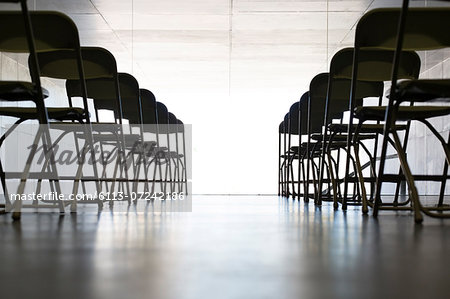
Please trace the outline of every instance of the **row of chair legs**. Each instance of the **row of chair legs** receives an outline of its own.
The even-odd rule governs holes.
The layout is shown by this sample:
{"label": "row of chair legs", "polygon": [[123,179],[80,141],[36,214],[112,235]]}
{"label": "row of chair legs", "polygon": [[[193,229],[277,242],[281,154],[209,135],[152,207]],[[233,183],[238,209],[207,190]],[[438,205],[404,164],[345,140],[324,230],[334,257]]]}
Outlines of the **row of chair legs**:
{"label": "row of chair legs", "polygon": [[[141,198],[155,198],[154,194],[158,194],[157,198],[163,199],[174,194],[187,194],[187,178],[185,146],[185,132],[175,134],[175,148],[171,147],[167,133],[168,147],[159,147],[155,141],[146,141],[153,145],[149,148],[140,146],[138,151],[121,147],[120,142],[114,145],[95,142],[93,147],[100,146],[100,155],[90,149],[89,143],[85,142],[81,147],[78,137],[74,137],[75,153],[78,158],[75,174],[69,177],[59,176],[57,170],[60,166],[55,160],[55,151],[53,151],[64,137],[70,135],[70,131],[63,132],[57,138],[52,140],[52,148],[45,149],[41,144],[48,144],[49,126],[39,126],[26,161],[23,171],[15,174],[3,171],[3,167],[0,162],[1,180],[5,197],[4,212],[14,211],[13,217],[20,217],[21,208],[55,208],[62,212],[66,206],[70,205],[72,211],[76,211],[77,203],[93,203],[102,208],[104,202],[112,202],[117,199],[125,199],[129,202],[136,201]],[[73,180],[72,193],[73,200],[41,201],[35,199],[30,203],[10,198],[7,181],[15,176],[19,177],[19,185],[16,194],[30,194],[31,190],[25,191],[26,183],[32,180],[37,181],[34,194],[42,194],[43,181],[48,182],[48,189],[55,194],[64,194],[59,182]],[[38,173],[33,173],[31,170],[37,159],[39,147],[46,156]],[[92,197],[88,200],[75,200],[76,195],[80,193],[87,195],[91,193]],[[1,143],[12,133],[21,122],[19,121],[2,137]],[[116,159],[107,164],[108,157],[104,154],[109,145],[109,155],[116,153]],[[97,170],[90,176],[85,175],[87,164],[92,164],[92,168]],[[87,183],[93,183],[94,187],[89,189]],[[144,144],[143,139],[137,142]],[[93,152],[97,155],[90,156]],[[96,168],[103,166],[101,170]]]}
{"label": "row of chair legs", "polygon": [[[422,177],[418,175],[414,176],[408,166],[406,155],[409,133],[409,121],[402,138],[396,131],[392,132],[392,136],[387,139],[390,144],[395,150],[395,154],[386,155],[386,160],[398,159],[400,164],[398,174],[390,176],[385,175],[384,180],[395,184],[395,188],[392,194],[392,201],[385,200],[377,205],[374,201],[375,195],[377,178],[376,171],[379,161],[377,157],[378,135],[372,144],[372,151],[365,142],[358,141],[359,131],[363,122],[358,125],[353,138],[351,153],[344,147],[333,148],[333,138],[336,133],[330,135],[326,147],[321,149],[324,155],[318,155],[317,146],[322,146],[317,143],[304,153],[300,153],[292,149],[291,134],[279,133],[279,195],[296,198],[302,197],[307,203],[312,197],[317,205],[323,201],[332,201],[335,208],[341,205],[344,210],[349,205],[362,205],[362,213],[367,213],[371,207],[375,214],[380,210],[410,210],[416,215],[422,212],[427,215],[446,218],[442,212],[449,209],[444,204],[445,189],[450,155],[449,147],[450,133],[446,141],[431,125],[427,120],[423,120],[424,125],[426,125],[443,146],[446,158],[443,169],[443,175],[436,175],[434,180],[441,183],[437,206],[424,208],[418,199],[419,195],[415,186],[415,181],[430,180],[430,176]],[[343,165],[340,157],[349,155],[352,172],[342,174]],[[319,163],[324,163],[324,173],[321,180]],[[367,161],[362,163],[362,153],[367,157]],[[408,186],[409,194],[405,194]]]}

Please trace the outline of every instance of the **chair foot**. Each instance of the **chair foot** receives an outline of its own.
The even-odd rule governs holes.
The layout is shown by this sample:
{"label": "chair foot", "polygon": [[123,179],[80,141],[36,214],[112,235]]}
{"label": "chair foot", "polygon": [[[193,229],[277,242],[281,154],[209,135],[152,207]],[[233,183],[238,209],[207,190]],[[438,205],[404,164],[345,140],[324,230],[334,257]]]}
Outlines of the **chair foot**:
{"label": "chair foot", "polygon": [[417,224],[421,224],[423,221],[423,217],[420,213],[419,215],[415,215],[415,223]]}
{"label": "chair foot", "polygon": [[18,211],[12,213],[12,219],[15,221],[19,221],[21,218],[21,212],[16,212]]}

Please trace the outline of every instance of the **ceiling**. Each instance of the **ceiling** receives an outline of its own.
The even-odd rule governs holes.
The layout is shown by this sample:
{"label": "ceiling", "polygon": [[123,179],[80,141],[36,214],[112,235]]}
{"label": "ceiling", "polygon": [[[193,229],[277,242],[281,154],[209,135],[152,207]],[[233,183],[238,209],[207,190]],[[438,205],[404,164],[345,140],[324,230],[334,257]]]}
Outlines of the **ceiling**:
{"label": "ceiling", "polygon": [[[308,85],[311,76],[325,69],[330,56],[340,47],[351,45],[353,38],[353,28],[359,17],[370,8],[398,5],[402,0],[242,0],[33,0],[28,2],[32,9],[61,11],[69,15],[78,26],[82,44],[102,46],[110,50],[118,60],[119,70],[132,73],[142,82],[146,82],[158,91],[168,95],[189,92],[220,92],[226,94],[261,91],[288,94]],[[412,1],[416,5],[424,5],[425,1]]]}
{"label": "ceiling", "polygon": [[[28,2],[32,9],[61,11],[69,15],[78,26],[82,45],[104,47],[110,50],[117,59],[119,71],[132,73],[143,87],[150,89],[180,118],[194,126],[194,165],[200,165],[196,176],[205,184],[200,193],[249,193],[254,193],[259,189],[263,193],[274,193],[276,176],[277,126],[292,103],[306,90],[310,80],[317,73],[326,71],[329,60],[338,49],[352,44],[355,24],[362,14],[370,9],[385,6],[400,6],[400,0],[183,0],[36,0]],[[233,155],[237,166],[246,165],[246,169],[266,167],[270,175],[265,183],[256,180],[247,187],[243,187],[240,181],[227,178],[218,173],[216,177],[207,174],[209,161],[215,160],[215,169],[226,169],[225,173],[236,172],[231,167],[228,159],[217,160],[217,156]],[[247,150],[256,144],[262,144],[259,158],[268,157],[271,161],[266,165],[258,159],[247,160]],[[416,6],[432,5],[432,1],[411,1]],[[225,186],[216,183],[217,177],[228,181]],[[202,136],[209,136],[207,144],[201,141]],[[224,139],[227,150],[223,151]]]}

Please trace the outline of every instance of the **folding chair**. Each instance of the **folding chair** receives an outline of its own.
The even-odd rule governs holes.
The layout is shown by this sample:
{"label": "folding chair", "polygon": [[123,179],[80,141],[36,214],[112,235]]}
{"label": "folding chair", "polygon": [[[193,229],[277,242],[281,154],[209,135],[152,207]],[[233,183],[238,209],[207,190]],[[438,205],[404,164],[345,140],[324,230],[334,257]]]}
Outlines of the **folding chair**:
{"label": "folding chair", "polygon": [[[49,116],[56,119],[77,118],[81,115],[85,115],[84,111],[72,108],[59,108],[52,110],[54,114],[48,115],[44,105],[44,93],[40,81],[40,71],[36,56],[36,52],[60,49],[71,49],[77,53],[78,63],[78,69],[80,76],[84,81],[78,34],[75,24],[66,15],[56,12],[27,11],[25,1],[21,1],[22,5],[22,12],[14,11],[0,11],[0,28],[9,28],[0,31],[0,50],[11,52],[31,52],[30,72],[33,84],[21,83],[17,85],[8,83],[2,85],[3,100],[21,99],[34,101],[37,109],[29,108],[5,107],[1,114],[20,117],[12,129],[24,119],[36,119],[45,126],[39,130],[35,138],[35,143],[42,134],[44,144],[50,148],[52,144],[47,126]],[[23,194],[35,152],[32,151],[26,162],[26,167],[20,175],[20,182],[17,194]],[[49,156],[51,168],[49,181],[54,182],[57,193],[60,193],[59,180],[54,163],[53,152],[49,149]],[[8,210],[13,210],[13,219],[19,219],[22,203],[20,200],[13,203]],[[58,206],[61,212],[64,212],[63,204],[58,200]],[[41,172],[40,177],[45,175]]]}
{"label": "folding chair", "polygon": [[[325,106],[327,95],[327,89],[329,77],[329,73],[322,73],[317,75],[311,80],[309,88],[308,111],[308,126],[307,131],[308,139],[306,148],[308,153],[315,153],[310,159],[312,163],[314,158],[319,159],[321,154],[323,145],[322,140],[323,128],[325,112]],[[312,196],[317,204],[318,192],[319,166],[315,161],[311,166],[314,166],[313,179],[314,192]],[[335,107],[329,110],[337,111],[332,118],[338,117],[345,108],[343,107]],[[307,168],[307,175],[310,175],[310,167],[308,163]],[[311,143],[314,139],[315,143]],[[309,190],[309,183],[307,187]]]}
{"label": "folding chair", "polygon": [[181,152],[180,147],[180,143],[181,143],[179,134],[182,133],[184,137],[184,126],[182,122],[181,123],[173,113],[169,112],[169,130],[170,134],[174,134],[175,144],[175,150],[170,152],[170,158],[172,159],[174,166],[174,172],[173,170],[174,177],[174,181],[172,190],[174,190],[175,195],[181,192],[182,180],[182,176],[186,173],[186,169],[184,167],[185,163],[183,163],[182,159],[185,158],[185,151]]}
{"label": "folding chair", "polygon": [[[346,151],[348,155],[346,159],[346,166],[344,178],[344,192],[342,200],[344,210],[347,205],[347,195],[348,189],[347,185],[350,181],[353,183],[359,183],[361,192],[363,208],[363,212],[367,213],[367,200],[364,182],[370,180],[372,193],[373,191],[376,154],[377,150],[378,136],[383,130],[383,124],[362,124],[366,120],[361,118],[358,125],[353,124],[354,115],[353,108],[356,104],[349,101],[350,97],[350,87],[348,79],[352,79],[352,72],[354,48],[344,48],[336,53],[333,57],[330,64],[330,80],[328,83],[328,92],[326,106],[325,119],[324,124],[329,122],[329,110],[328,106],[334,97],[343,102],[351,112],[349,120],[349,124],[333,124],[328,127],[324,134],[325,139],[329,133],[333,134],[347,132],[347,142]],[[392,65],[393,51],[379,50],[363,50],[359,52],[358,67],[359,71],[355,98],[359,99],[370,97],[378,97],[378,105],[381,105],[384,85],[382,81],[389,79],[390,70]],[[414,78],[418,76],[420,65],[420,57],[414,52],[402,52],[401,78]],[[359,147],[363,148],[369,158],[369,164],[365,164],[371,168],[372,177],[365,179],[362,175],[362,167],[358,152]],[[358,142],[360,138],[359,133],[370,134],[375,134],[373,155],[372,156],[363,143]],[[348,166],[353,147],[354,153],[354,158],[356,163],[353,175],[351,175]],[[348,81],[339,88],[337,93],[332,83],[337,80],[342,82],[342,78]],[[397,125],[397,130],[407,130],[408,127],[403,125]],[[319,205],[321,200],[321,194],[319,194]],[[334,96],[330,96],[333,92]],[[361,203],[361,199],[357,202]]]}
{"label": "folding chair", "polygon": [[[101,157],[100,160],[103,167],[102,174],[99,178],[99,182],[105,185],[105,189],[108,195],[112,193],[108,186],[108,182],[114,181],[115,178],[108,178],[106,174],[107,161],[109,157],[116,153],[117,159],[120,159],[124,142],[123,132],[121,127],[122,119],[120,92],[118,82],[117,71],[115,71],[115,76],[110,78],[105,74],[103,74],[104,78],[92,79],[86,80],[86,86],[89,99],[93,100],[94,112],[96,121],[91,121],[92,129],[92,137],[95,145],[99,145]],[[81,97],[81,88],[79,80],[66,80],[66,93],[71,106],[75,98]],[[114,122],[105,122],[100,120],[99,111],[104,109],[112,111],[114,115]],[[110,152],[105,151],[104,147],[112,143],[114,147]],[[84,135],[77,133],[77,139],[86,139]],[[84,177],[81,180],[83,184],[88,179]],[[109,154],[105,157],[106,152]]]}
{"label": "folding chair", "polygon": [[[331,155],[331,151],[340,150],[345,150],[345,141],[348,137],[340,132],[335,132],[330,136],[330,140],[326,139],[329,130],[340,125],[332,123],[332,119],[342,119],[343,112],[347,110],[351,81],[347,79],[337,78],[331,79],[329,73],[322,73],[313,78],[310,84],[310,116],[314,123],[311,127],[315,132],[310,134],[310,138],[317,141],[317,146],[319,153],[316,155],[319,160],[319,164],[315,189],[315,203],[320,205],[323,196],[322,192],[323,176],[326,162],[328,162],[328,181],[331,181],[333,192],[333,200],[336,208],[337,202],[338,185],[341,181],[338,179],[339,169],[340,151],[339,151],[335,160]],[[368,82],[358,82],[359,90],[358,101],[362,103],[362,98],[373,95],[377,95],[381,92],[382,84],[376,84]],[[358,142],[362,140],[373,139],[374,135],[369,134],[359,137]],[[333,165],[335,170],[333,172]]]}
{"label": "folding chair", "polygon": [[[133,164],[134,182],[132,192],[137,195],[138,189],[138,184],[141,180],[139,178],[141,171],[142,164],[144,167],[144,177],[145,175],[144,183],[148,182],[148,178],[146,170],[147,168],[145,158],[146,154],[141,146],[137,146],[137,144],[144,144],[144,133],[142,108],[139,85],[137,81],[132,75],[125,73],[119,73],[119,83],[121,92],[123,115],[123,117],[129,121],[130,136],[140,136],[137,138],[132,138],[132,143],[128,142],[127,147],[128,148],[133,150],[129,152],[133,160]],[[137,133],[133,133],[133,128],[137,129]],[[138,156],[137,160],[134,159],[134,155]]]}
{"label": "folding chair", "polygon": [[170,125],[169,112],[167,108],[164,104],[160,102],[156,102],[157,115],[158,119],[158,134],[162,136],[162,140],[160,137],[160,141],[165,139],[167,150],[165,153],[164,159],[166,167],[165,168],[164,179],[165,185],[163,193],[165,197],[167,193],[167,182],[169,185],[169,192],[171,193],[173,192],[172,187],[172,182],[173,178],[172,173],[172,163],[170,157],[170,153],[173,146],[170,141]]}
{"label": "folding chair", "polygon": [[[35,65],[33,73],[30,73],[32,82],[0,81],[0,101],[31,101],[35,102],[36,107],[39,107],[39,121],[44,124],[48,122],[48,116],[44,104],[45,97],[48,97],[48,91],[44,89],[41,85],[39,74],[36,74],[39,70],[37,65]],[[26,1],[22,0],[11,1],[2,0],[1,3],[20,3],[21,11],[23,15],[23,25],[26,35],[20,34],[26,40],[22,42],[23,46],[19,49],[11,42],[7,43],[10,37],[1,35],[2,44],[0,48],[3,51],[28,52],[31,56],[35,58],[36,49],[31,22]],[[5,200],[5,204],[1,204],[1,208],[3,208],[3,212],[10,208],[10,200],[6,182],[5,173],[1,161],[0,162],[0,168],[1,182],[4,193]],[[1,138],[0,147],[3,143],[7,135],[5,133]],[[7,31],[2,28],[2,32],[4,33]],[[34,63],[37,61],[34,58]],[[6,44],[4,41],[6,38]]]}
{"label": "folding chair", "polygon": [[[284,173],[284,167],[285,163],[284,154],[286,151],[286,127],[284,119],[279,125],[278,128],[278,149],[279,147],[278,156],[278,196],[283,196],[285,192],[284,191],[284,180],[285,182]],[[282,138],[283,140],[283,145],[282,142]]]}
{"label": "folding chair", "polygon": [[[306,119],[307,121],[306,125],[307,141],[302,143],[304,157],[307,163],[306,166],[306,174],[304,179],[305,201],[308,201],[310,197],[317,201],[318,192],[319,166],[315,161],[320,158],[323,144],[322,141],[323,126],[325,107],[325,103],[328,79],[328,73],[322,73],[317,75],[311,80],[305,106],[307,111]],[[310,184],[313,184],[314,190],[312,194],[309,193]],[[335,161],[330,160],[326,163],[335,163]],[[328,178],[327,183],[331,183],[331,178]],[[342,113],[339,110],[338,114]],[[312,181],[310,178],[312,175]],[[331,164],[329,166],[331,169]]]}
{"label": "folding chair", "polygon": [[[99,106],[104,105],[114,111],[120,124],[122,121],[122,111],[117,69],[115,58],[108,50],[98,47],[81,47],[82,62],[84,73],[86,88],[88,97],[93,98],[97,123],[93,123],[89,120],[91,124],[90,128],[84,128],[84,136],[79,134],[82,127],[78,126],[75,128],[65,124],[61,127],[66,130],[66,134],[71,132],[76,133],[75,138],[75,144],[78,151],[78,139],[85,139],[85,145],[89,144],[88,140],[97,141],[93,138],[92,129],[99,131],[98,118],[98,114]],[[38,53],[37,57],[41,68],[41,75],[53,78],[66,79],[66,90],[69,106],[74,107],[73,98],[78,97],[83,97],[83,83],[77,70],[77,61],[76,52],[72,50],[57,50]],[[79,182],[81,181],[84,193],[86,194],[85,182],[92,181],[96,182],[97,194],[102,192],[102,183],[106,177],[99,178],[96,167],[94,167],[94,178],[88,178],[82,174],[82,165],[81,165],[74,183],[73,194],[77,194]],[[77,203],[97,203],[101,209],[103,200],[97,198],[96,200],[82,201],[72,201],[71,210],[75,211]],[[91,113],[83,98],[83,110],[87,113],[77,121],[82,124],[88,120]],[[105,124],[100,127],[120,136],[121,130],[111,124],[109,129]],[[108,100],[97,99],[104,95],[106,89],[108,95],[112,94]],[[101,154],[103,160],[103,147],[100,141]],[[65,134],[60,134],[59,141]],[[107,182],[105,182],[106,190],[108,190]],[[94,129],[91,125],[97,125]],[[119,137],[115,136],[115,140]]]}
{"label": "folding chair", "polygon": [[[138,164],[134,158],[134,154],[139,154],[138,162],[142,161],[141,145],[142,141],[142,131],[141,127],[142,121],[139,86],[135,78],[128,74],[124,73],[117,73],[113,78],[105,78],[91,79],[86,81],[89,98],[92,98],[98,121],[99,119],[99,110],[108,110],[113,112],[114,116],[115,122],[111,123],[97,122],[94,128],[95,133],[93,137],[95,142],[100,144],[101,147],[106,146],[113,146],[113,150],[109,151],[110,156],[117,152],[116,161],[112,176],[106,174],[106,163],[103,171],[101,180],[112,183],[110,189],[109,194],[116,200],[119,193],[121,199],[127,199],[130,203],[137,186]],[[66,89],[69,97],[75,97],[79,96],[79,83],[75,80],[68,80],[66,83]],[[129,179],[129,171],[131,165],[133,179]],[[138,132],[133,134],[133,128],[137,128]],[[124,119],[128,119],[128,125],[125,125]],[[116,173],[120,171],[119,177]],[[114,201],[110,201],[111,206]]]}
{"label": "folding chair", "polygon": [[[285,119],[280,126],[280,132],[284,134],[284,148],[282,154],[280,150],[280,172],[282,172],[283,180],[283,194],[288,197],[292,195],[294,199],[297,195],[300,196],[300,188],[295,192],[295,179],[293,169],[293,162],[297,159],[299,163],[298,167],[301,167],[302,160],[300,159],[302,150],[300,146],[294,146],[292,140],[293,136],[298,136],[299,140],[299,145],[301,144],[302,135],[306,134],[306,117],[300,117],[302,107],[303,108],[303,112],[306,116],[306,110],[304,105],[307,101],[297,101],[290,107],[289,112],[285,115]],[[303,127],[303,131],[299,131],[299,127],[302,127],[300,120],[303,120]],[[289,188],[289,185],[292,185],[292,194]],[[300,180],[300,176],[298,176],[298,180]]]}
{"label": "folding chair", "polygon": [[160,146],[160,139],[158,127],[158,116],[156,99],[153,93],[146,89],[140,89],[141,102],[144,128],[144,133],[155,135],[154,138],[150,140],[149,144],[146,140],[144,147],[146,150],[146,155],[150,160],[147,164],[146,172],[149,173],[151,165],[154,165],[154,171],[151,179],[152,183],[150,194],[155,194],[156,174],[158,170],[159,176],[160,190],[164,193],[163,177],[162,173],[161,160],[165,158],[165,150],[167,149]]}
{"label": "folding chair", "polygon": [[[294,160],[299,160],[299,170],[302,162],[300,158],[299,154],[302,149],[302,145],[301,140],[302,136],[306,134],[307,104],[308,93],[305,93],[300,100],[291,105],[289,112],[285,115],[284,119],[279,126],[279,151],[278,158],[279,162],[278,173],[279,195],[290,197],[291,193],[289,190],[289,185],[292,184],[292,194],[295,198],[296,195],[300,196],[300,187],[298,187],[298,191],[296,193],[294,184],[295,182],[292,164]],[[297,146],[293,146],[292,136],[298,135],[299,141]],[[298,174],[298,179],[300,183],[301,176],[299,171]],[[293,180],[289,180],[291,176]],[[283,146],[282,143],[282,138],[283,140]]]}
{"label": "folding chair", "polygon": [[177,121],[177,134],[181,132],[181,153],[180,155],[182,159],[181,161],[180,159],[182,175],[181,178],[181,186],[179,187],[180,195],[184,193],[184,195],[189,195],[188,182],[188,172],[187,174],[188,166],[187,161],[186,142],[186,128],[183,122],[179,119]]}
{"label": "folding chair", "polygon": [[[392,144],[398,154],[402,172],[406,180],[412,207],[394,207],[398,209],[408,209],[414,212],[415,221],[419,223],[424,220],[421,211],[427,215],[441,218],[450,216],[441,212],[447,208],[442,205],[446,181],[448,177],[448,164],[450,160],[449,143],[433,127],[427,119],[444,116],[450,114],[450,106],[401,106],[400,104],[406,102],[415,103],[435,101],[448,102],[450,84],[448,79],[440,80],[414,80],[398,83],[398,66],[402,58],[401,50],[429,50],[445,48],[450,46],[450,37],[448,30],[450,23],[450,8],[408,8],[408,1],[404,0],[402,9],[393,8],[377,9],[368,12],[359,21],[356,29],[354,61],[358,61],[358,53],[360,49],[369,48],[379,48],[397,50],[393,62],[389,100],[388,107],[377,107],[365,112],[365,116],[385,120],[383,139],[374,202],[374,216],[377,216],[381,201],[381,188],[382,184],[388,176],[384,174],[384,170],[388,141]],[[443,175],[413,175],[407,162],[406,155],[394,126],[397,120],[422,122],[442,144],[446,159]],[[425,207],[421,205],[414,181],[419,179],[441,182],[441,192],[438,206],[434,208]],[[353,78],[357,78],[358,70],[353,69]]]}
{"label": "folding chair", "polygon": [[[349,156],[350,152],[345,147],[346,142],[348,136],[345,133],[347,124],[344,124],[342,118],[344,112],[348,110],[348,106],[351,83],[349,79],[334,77],[333,67],[331,67],[331,72],[328,79],[323,122],[324,133],[318,138],[322,143],[322,152],[320,156],[320,164],[319,184],[318,188],[319,192],[317,196],[316,204],[321,204],[323,194],[322,189],[324,171],[327,158],[330,166],[334,165],[339,166],[340,158],[340,150],[345,150]],[[358,102],[362,103],[363,99],[369,97],[381,97],[383,92],[383,82],[372,82],[358,81]],[[363,147],[370,159],[372,155],[363,142],[367,140],[376,140],[376,128],[372,125],[365,127],[361,134],[355,139],[355,143]],[[337,194],[340,189],[338,185],[343,181],[339,177],[339,171],[337,166],[334,172],[332,168],[328,170],[329,178],[332,182],[334,207],[337,208],[338,200]],[[355,155],[352,159],[356,168],[361,170],[359,156]],[[331,163],[332,159],[331,154],[331,150],[339,150],[335,163]],[[360,178],[354,172],[354,183],[357,184]],[[355,204],[361,204],[361,197],[355,198]],[[332,119],[340,119],[340,123],[333,123]],[[364,190],[359,188],[359,192],[364,198]]]}
{"label": "folding chair", "polygon": [[[141,89],[141,100],[143,115],[144,129],[144,133],[151,133],[156,135],[155,140],[150,140],[150,147],[147,140],[146,143],[147,155],[151,160],[147,163],[148,171],[150,166],[154,163],[154,170],[152,178],[153,183],[151,194],[155,194],[154,190],[157,169],[159,169],[159,181],[161,184],[161,193],[167,196],[167,184],[168,182],[172,196],[176,189],[179,195],[181,191],[186,195],[188,191],[187,186],[187,171],[185,129],[183,122],[177,118],[173,113],[168,112],[167,107],[163,104],[156,101],[155,97],[151,91],[145,89]],[[175,134],[175,142],[170,142],[170,135]],[[164,180],[163,178],[161,164],[165,164]],[[161,137],[164,139],[166,146],[161,146]],[[181,141],[179,135],[181,132]]]}

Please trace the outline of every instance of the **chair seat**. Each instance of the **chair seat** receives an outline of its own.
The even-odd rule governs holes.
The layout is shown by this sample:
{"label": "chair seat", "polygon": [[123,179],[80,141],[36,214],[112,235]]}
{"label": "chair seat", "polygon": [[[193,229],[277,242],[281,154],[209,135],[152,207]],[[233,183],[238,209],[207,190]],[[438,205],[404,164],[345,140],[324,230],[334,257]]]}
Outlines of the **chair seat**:
{"label": "chair seat", "polygon": [[[56,108],[47,108],[49,119],[57,120],[61,121],[66,120],[77,120],[85,118],[85,113],[84,109],[80,108],[54,107]],[[0,115],[11,117],[14,117],[27,120],[32,119],[37,119],[37,109],[32,107],[0,107]]]}
{"label": "chair seat", "polygon": [[[320,148],[321,143],[313,142],[311,142],[310,145],[310,150],[314,149],[315,148]],[[291,146],[290,149],[291,153],[299,153],[299,146]],[[304,141],[301,145],[300,150],[302,154],[307,148],[307,143],[305,142]]]}
{"label": "chair seat", "polygon": [[[429,118],[443,116],[450,114],[450,106],[400,106],[398,112],[396,119],[401,121],[426,119]],[[363,106],[355,108],[355,116],[360,119],[369,120],[378,120],[383,121],[385,118],[386,106],[376,106],[370,107],[366,106],[362,107]]]}
{"label": "chair seat", "polygon": [[175,151],[171,151],[169,155],[170,155],[171,158],[178,159],[182,158],[184,156],[183,154],[179,154],[179,153]]}
{"label": "chair seat", "polygon": [[[320,154],[322,150],[322,142],[311,142],[310,145],[310,152],[313,151],[316,153]],[[346,146],[346,141],[339,141],[335,142],[331,145],[331,149],[337,149],[342,148]],[[290,149],[291,154],[298,154],[299,152],[299,147],[297,146],[291,146]],[[304,142],[301,144],[300,153],[302,154],[306,152],[307,148],[307,144],[308,143]]]}
{"label": "chair seat", "polygon": [[411,80],[399,82],[395,94],[397,99],[401,100],[414,101],[429,101],[450,102],[450,79],[422,79],[418,80]]}
{"label": "chair seat", "polygon": [[[384,125],[382,124],[363,124],[360,129],[360,133],[371,133],[382,134],[384,130]],[[348,124],[331,124],[328,129],[332,132],[347,132],[348,130]],[[396,130],[398,131],[402,130],[406,130],[407,126],[405,125],[396,125]],[[355,131],[358,125],[354,123],[353,128],[353,132]]]}
{"label": "chair seat", "polygon": [[[338,134],[340,135],[335,135],[333,138],[333,142],[343,142],[347,141],[347,134]],[[376,137],[376,135],[371,134],[369,135],[358,135],[358,139],[360,140],[364,140],[375,139]],[[315,140],[320,141],[323,139],[323,135],[321,134],[312,134],[311,137],[311,139]]]}
{"label": "chair seat", "polygon": [[[0,81],[0,101],[35,101],[38,95],[34,84],[30,82],[14,81]],[[49,95],[49,91],[42,87],[44,98],[47,98]]]}
{"label": "chair seat", "polygon": [[132,148],[133,152],[137,153],[141,152],[143,148],[154,149],[157,143],[154,141],[150,141],[144,142],[144,148],[142,145],[141,136],[138,134],[124,134],[125,143],[127,148]]}
{"label": "chair seat", "polygon": [[[111,133],[104,133],[106,134],[99,133],[95,133],[97,134],[92,134],[93,140],[95,142],[99,142],[110,143],[113,145],[117,145],[119,141],[120,142],[121,142],[121,138],[122,137],[117,134]],[[136,146],[136,142],[140,142],[140,135],[138,134],[124,134],[123,137],[127,148],[131,148],[134,146]],[[77,134],[77,138],[83,139],[86,136],[83,134]]]}

